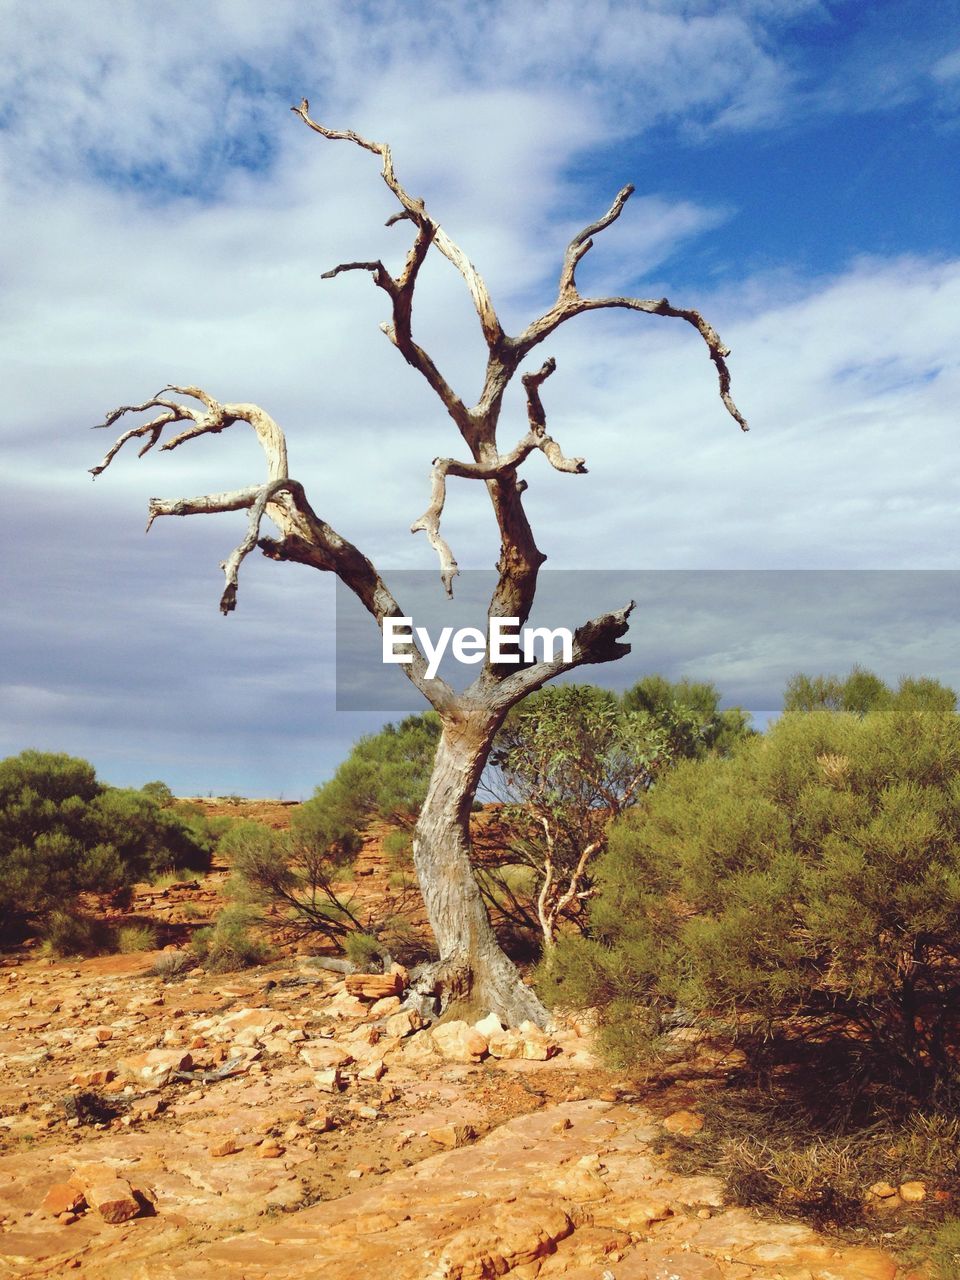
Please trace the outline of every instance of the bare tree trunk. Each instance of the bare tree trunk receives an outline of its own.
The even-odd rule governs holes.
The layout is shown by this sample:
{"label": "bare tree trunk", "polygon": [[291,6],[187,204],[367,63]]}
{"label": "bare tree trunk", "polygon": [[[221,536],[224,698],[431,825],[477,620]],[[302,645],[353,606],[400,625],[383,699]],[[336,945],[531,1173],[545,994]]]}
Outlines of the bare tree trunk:
{"label": "bare tree trunk", "polygon": [[476,789],[501,717],[488,712],[483,719],[444,725],[426,800],[421,810],[414,838],[414,862],[440,958],[431,971],[443,1003],[469,996],[472,1002],[496,1014],[505,1024],[515,1026],[527,1019],[546,1026],[550,1015],[497,943],[471,864],[469,820]]}

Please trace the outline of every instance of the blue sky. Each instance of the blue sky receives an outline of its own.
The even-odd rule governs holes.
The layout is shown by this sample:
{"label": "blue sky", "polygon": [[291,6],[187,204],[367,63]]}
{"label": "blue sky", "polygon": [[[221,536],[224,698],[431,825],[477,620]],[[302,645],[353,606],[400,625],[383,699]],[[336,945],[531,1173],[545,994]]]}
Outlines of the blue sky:
{"label": "blue sky", "polygon": [[[702,308],[731,347],[735,393],[753,428],[743,438],[718,403],[713,372],[694,334],[666,321],[605,313],[566,326],[549,345],[559,367],[544,392],[551,433],[590,465],[588,477],[560,476],[528,463],[528,508],[552,569],[958,569],[957,405],[960,401],[960,3],[794,0],[458,3],[49,2],[9,6],[0,33],[0,236],[4,591],[0,680],[0,755],[33,746],[88,756],[108,781],[136,785],[159,776],[182,792],[306,795],[377,716],[334,711],[333,584],[304,569],[248,559],[235,616],[218,616],[219,562],[243,535],[231,516],[160,522],[146,541],[141,534],[147,498],[242,486],[260,478],[261,459],[238,430],[167,455],[121,456],[95,485],[87,474],[107,442],[87,429],[116,404],[136,402],[168,382],[198,382],[220,399],[258,401],[287,429],[293,466],[319,511],[386,569],[432,569],[431,550],[407,530],[425,504],[430,459],[457,451],[454,426],[378,331],[384,303],[365,277],[318,278],[338,260],[403,257],[406,231],[382,227],[394,206],[369,155],[310,135],[288,109],[305,94],[317,119],[392,142],[398,172],[479,266],[509,329],[549,306],[565,242],[631,180],[638,192],[582,265],[585,290],[658,296]],[[465,397],[478,390],[481,349],[462,283],[441,259],[423,272],[416,332]],[[451,486],[445,529],[464,567],[487,568],[498,550],[482,492]],[[945,674],[943,649],[904,632],[903,671]],[[503,413],[503,446],[523,432],[522,399],[514,394]],[[797,656],[779,651],[770,673],[832,651],[798,641]],[[635,624],[633,663],[663,650]],[[851,650],[837,640],[837,668]]]}

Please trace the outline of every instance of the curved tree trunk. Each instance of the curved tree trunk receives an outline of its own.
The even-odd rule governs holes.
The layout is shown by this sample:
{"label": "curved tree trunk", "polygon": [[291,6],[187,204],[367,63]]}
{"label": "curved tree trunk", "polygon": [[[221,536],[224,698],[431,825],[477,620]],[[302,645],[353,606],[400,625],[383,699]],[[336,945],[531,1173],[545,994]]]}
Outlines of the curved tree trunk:
{"label": "curved tree trunk", "polygon": [[470,996],[471,1002],[497,1014],[505,1024],[515,1026],[528,1019],[544,1026],[550,1016],[533,991],[524,984],[517,969],[498,944],[476,881],[470,856],[469,820],[476,789],[500,718],[489,714],[484,721],[445,724],[439,743],[428,792],[419,817],[414,838],[414,863],[440,958],[433,971],[442,1003]]}

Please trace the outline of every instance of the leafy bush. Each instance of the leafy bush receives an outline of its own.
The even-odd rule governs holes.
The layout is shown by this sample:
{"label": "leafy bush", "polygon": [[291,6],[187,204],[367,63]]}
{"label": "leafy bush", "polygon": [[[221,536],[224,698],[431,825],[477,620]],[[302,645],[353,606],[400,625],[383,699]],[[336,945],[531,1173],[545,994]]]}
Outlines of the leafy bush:
{"label": "leafy bush", "polygon": [[345,938],[344,945],[344,950],[348,959],[359,971],[379,970],[382,965],[382,947],[375,937],[364,932],[354,931]]}
{"label": "leafy bush", "polygon": [[592,906],[590,939],[566,939],[557,960],[541,976],[555,999],[601,1005],[607,1043],[621,1059],[634,1059],[658,1036],[684,1019],[733,1036],[755,1054],[766,1041],[845,1044],[849,1060],[908,1089],[928,1092],[952,1072],[960,1014],[960,716],[934,711],[822,712],[786,715],[763,736],[744,743],[732,757],[683,763],[614,827],[598,875],[600,890]]}
{"label": "leafy bush", "polygon": [[655,674],[644,677],[622,695],[621,704],[626,712],[643,712],[666,733],[669,756],[673,759],[701,758],[710,753],[727,754],[740,742],[755,732],[750,726],[750,713],[740,707],[721,709],[721,695],[712,683],[683,679],[673,682]]}
{"label": "leafy bush", "polygon": [[93,955],[112,949],[114,941],[112,930],[105,922],[81,913],[54,909],[45,918],[42,931],[44,953],[58,958]]}
{"label": "leafy bush", "polygon": [[943,1222],[934,1234],[929,1252],[929,1256],[935,1267],[940,1280],[960,1280],[960,1218],[952,1217]]}
{"label": "leafy bush", "polygon": [[292,829],[302,843],[312,846],[333,861],[348,862],[359,849],[361,833],[372,817],[383,818],[408,828],[413,826],[425,795],[440,732],[440,720],[433,712],[406,718],[397,725],[389,724],[377,734],[361,738],[330,780],[317,788],[312,798],[293,812]]}
{"label": "leafy bush", "polygon": [[170,787],[164,781],[156,780],[144,784],[141,788],[142,793],[154,800],[163,807],[168,807],[175,803],[175,797]]}
{"label": "leafy bush", "polygon": [[122,926],[117,934],[117,948],[119,952],[126,954],[153,950],[157,948],[157,930],[155,926],[147,924]]}
{"label": "leafy bush", "polygon": [[503,802],[501,817],[509,826],[508,848],[512,861],[526,863],[534,873],[534,890],[526,905],[496,868],[486,867],[486,879],[493,887],[487,896],[514,921],[538,928],[546,948],[552,947],[561,920],[578,917],[583,902],[592,894],[593,863],[605,844],[608,825],[618,814],[638,802],[669,759],[668,731],[645,711],[625,711],[614,694],[594,686],[570,684],[542,690],[527,699],[510,713],[495,741],[486,789]]}
{"label": "leafy bush", "polygon": [[168,866],[207,867],[212,843],[142,791],[114,789],[99,782],[90,763],[62,754],[27,751],[0,763],[0,928],[13,933],[33,921],[41,921],[54,909],[66,910],[81,892],[113,893]]}
{"label": "leafy bush", "polygon": [[265,941],[251,932],[254,921],[250,913],[242,907],[232,906],[222,910],[213,926],[195,931],[190,943],[191,948],[209,972],[226,972],[260,965],[271,958],[271,949]]}
{"label": "leafy bush", "polygon": [[195,962],[192,956],[187,951],[163,951],[148,971],[150,975],[169,980],[179,977],[189,970]]}
{"label": "leafy bush", "polygon": [[382,844],[383,850],[387,857],[388,864],[392,871],[399,872],[413,871],[412,840],[410,830],[401,829],[388,832],[384,838]]}
{"label": "leafy bush", "polygon": [[957,697],[953,690],[930,678],[902,677],[895,691],[875,674],[856,665],[847,677],[832,675],[809,676],[799,672],[788,681],[784,696],[784,711],[800,711],[829,710],[850,712],[861,716],[876,710],[927,711],[950,713],[956,711]]}

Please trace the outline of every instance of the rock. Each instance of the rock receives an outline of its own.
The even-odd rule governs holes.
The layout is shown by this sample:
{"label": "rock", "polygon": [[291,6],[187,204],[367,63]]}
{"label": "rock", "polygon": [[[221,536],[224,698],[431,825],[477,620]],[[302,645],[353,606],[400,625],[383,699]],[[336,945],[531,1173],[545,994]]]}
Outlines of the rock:
{"label": "rock", "polygon": [[343,1087],[344,1083],[339,1068],[335,1067],[331,1069],[316,1072],[313,1077],[313,1083],[319,1091],[330,1093],[338,1093]]}
{"label": "rock", "polygon": [[698,1113],[687,1110],[679,1110],[666,1117],[663,1121],[663,1129],[670,1134],[687,1137],[695,1135],[702,1131],[704,1124],[704,1117]]}
{"label": "rock", "polygon": [[502,1033],[504,1029],[500,1020],[494,1013],[490,1013],[474,1024],[474,1029],[489,1039],[490,1035]]}
{"label": "rock", "polygon": [[498,1059],[518,1059],[523,1058],[523,1038],[516,1029],[491,1032],[488,1037],[488,1050],[491,1056]]}
{"label": "rock", "polygon": [[519,1267],[525,1266],[554,1251],[556,1242],[573,1233],[573,1224],[565,1212],[551,1205],[525,1205],[513,1204],[504,1207],[495,1224],[484,1224],[459,1230],[447,1243],[440,1255],[435,1274],[447,1280],[482,1280],[486,1277],[502,1275]]}
{"label": "rock", "polygon": [[261,1159],[272,1159],[281,1157],[285,1152],[285,1148],[275,1141],[271,1139],[266,1139],[257,1149],[257,1157]]}
{"label": "rock", "polygon": [[65,1183],[55,1183],[48,1190],[41,1204],[43,1211],[52,1216],[58,1216],[62,1214],[75,1214],[87,1206],[83,1190],[79,1183],[72,1180]]}
{"label": "rock", "polygon": [[111,1040],[113,1036],[113,1029],[110,1027],[103,1026],[96,1029],[94,1033],[97,1042],[102,1044]]}
{"label": "rock", "polygon": [[138,1216],[142,1210],[146,1199],[142,1192],[138,1194],[128,1181],[120,1176],[116,1170],[104,1164],[88,1164],[79,1167],[71,1180],[82,1187],[84,1199],[90,1208],[96,1210],[106,1223],[116,1225]]}
{"label": "rock", "polygon": [[92,1087],[97,1088],[109,1083],[116,1078],[116,1071],[112,1069],[102,1069],[86,1073],[79,1073],[71,1077],[71,1083],[84,1088]]}
{"label": "rock", "polygon": [[384,1028],[387,1035],[393,1037],[405,1037],[423,1028],[424,1020],[419,1011],[414,1008],[402,1010],[387,1018]]}
{"label": "rock", "polygon": [[[564,1169],[553,1182],[553,1188],[558,1195],[575,1203],[583,1204],[603,1199],[610,1194],[609,1188],[596,1171],[586,1167],[575,1167]],[[623,1225],[618,1221],[615,1225]]]}
{"label": "rock", "polygon": [[191,1054],[181,1049],[153,1049],[137,1055],[130,1056],[120,1060],[117,1068],[125,1077],[134,1079],[143,1084],[157,1088],[167,1084],[175,1071],[192,1069],[193,1061]]}
{"label": "rock", "polygon": [[382,1059],[375,1059],[360,1068],[357,1074],[358,1079],[378,1082],[386,1072],[386,1068]]}
{"label": "rock", "polygon": [[869,1189],[869,1195],[882,1199],[897,1195],[897,1188],[887,1182],[881,1181],[873,1184]]}
{"label": "rock", "polygon": [[925,1184],[920,1181],[907,1181],[899,1185],[899,1192],[900,1196],[905,1203],[918,1203],[924,1200],[927,1194]]}
{"label": "rock", "polygon": [[531,1021],[525,1021],[520,1024],[519,1030],[523,1045],[522,1058],[529,1060],[544,1061],[556,1055],[559,1051],[559,1046],[547,1036],[543,1030]]}
{"label": "rock", "polygon": [[327,1041],[323,1042],[313,1041],[299,1050],[299,1056],[310,1068],[316,1072],[326,1071],[346,1066],[354,1061],[353,1055],[336,1042]]}
{"label": "rock", "polygon": [[155,1118],[165,1110],[166,1103],[159,1095],[138,1099],[132,1103],[128,1115],[132,1118],[141,1119]]}
{"label": "rock", "polygon": [[624,1230],[634,1233],[646,1233],[652,1224],[670,1218],[673,1214],[673,1209],[667,1201],[653,1198],[640,1197],[617,1206],[611,1211],[608,1207],[605,1211],[604,1218]]}
{"label": "rock", "polygon": [[369,1015],[373,1018],[378,1018],[387,1017],[397,1012],[401,1006],[401,998],[395,995],[391,995],[380,999],[374,1002],[369,1009]]}
{"label": "rock", "polygon": [[393,972],[384,974],[348,974],[345,980],[346,990],[351,995],[364,1000],[377,1001],[390,996],[400,996],[403,991],[403,980],[400,973]]}
{"label": "rock", "polygon": [[209,1156],[216,1158],[220,1158],[235,1154],[242,1150],[242,1145],[233,1137],[229,1137],[219,1143],[209,1148]]}
{"label": "rock", "polygon": [[431,1141],[440,1146],[447,1149],[454,1149],[465,1145],[476,1137],[476,1132],[471,1125],[453,1123],[428,1130],[428,1136]]}
{"label": "rock", "polygon": [[250,1046],[257,1040],[285,1029],[287,1021],[285,1017],[268,1008],[243,1008],[227,1014],[219,1020],[216,1030],[219,1034],[219,1038],[227,1038],[240,1045]]}
{"label": "rock", "polygon": [[435,1026],[431,1031],[433,1042],[443,1058],[449,1061],[465,1063],[477,1063],[488,1053],[488,1043],[486,1038],[463,1020],[455,1020]]}

